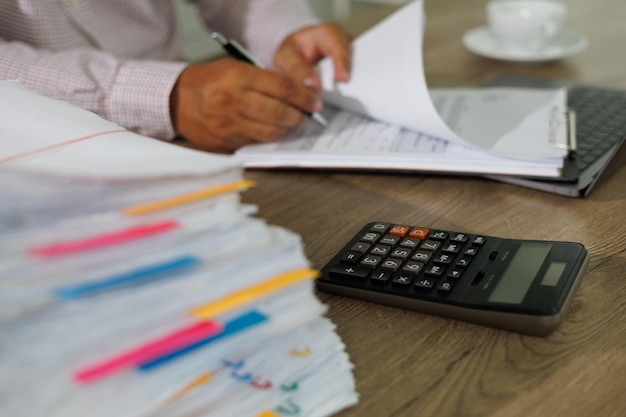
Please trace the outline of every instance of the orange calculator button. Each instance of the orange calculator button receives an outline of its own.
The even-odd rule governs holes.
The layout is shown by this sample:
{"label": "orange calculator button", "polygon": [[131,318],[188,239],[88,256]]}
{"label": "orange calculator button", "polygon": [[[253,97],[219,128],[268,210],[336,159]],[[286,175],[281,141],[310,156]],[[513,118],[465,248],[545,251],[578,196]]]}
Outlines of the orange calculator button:
{"label": "orange calculator button", "polygon": [[409,237],[418,239],[423,240],[428,237],[429,233],[429,228],[416,227],[411,230]]}
{"label": "orange calculator button", "polygon": [[392,229],[390,230],[389,234],[391,235],[403,237],[407,234],[410,228],[410,227],[402,225],[394,225]]}

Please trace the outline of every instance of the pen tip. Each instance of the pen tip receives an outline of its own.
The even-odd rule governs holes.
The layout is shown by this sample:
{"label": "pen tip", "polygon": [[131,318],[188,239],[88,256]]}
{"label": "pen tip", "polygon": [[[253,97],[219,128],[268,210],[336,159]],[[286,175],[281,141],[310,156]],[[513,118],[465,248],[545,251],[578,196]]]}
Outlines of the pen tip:
{"label": "pen tip", "polygon": [[326,127],[328,124],[327,120],[320,114],[318,113],[313,113],[311,116],[313,120],[317,122],[320,125],[324,127]]}

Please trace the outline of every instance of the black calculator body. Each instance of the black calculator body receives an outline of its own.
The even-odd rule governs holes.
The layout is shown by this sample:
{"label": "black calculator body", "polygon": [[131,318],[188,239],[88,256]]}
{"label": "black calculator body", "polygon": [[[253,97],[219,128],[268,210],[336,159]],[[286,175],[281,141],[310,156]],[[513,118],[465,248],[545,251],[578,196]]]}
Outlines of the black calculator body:
{"label": "black calculator body", "polygon": [[588,252],[582,244],[573,242],[518,240],[383,222],[374,222],[366,225],[346,244],[320,272],[316,284],[323,291],[393,306],[537,336],[547,336],[560,325],[589,260]]}

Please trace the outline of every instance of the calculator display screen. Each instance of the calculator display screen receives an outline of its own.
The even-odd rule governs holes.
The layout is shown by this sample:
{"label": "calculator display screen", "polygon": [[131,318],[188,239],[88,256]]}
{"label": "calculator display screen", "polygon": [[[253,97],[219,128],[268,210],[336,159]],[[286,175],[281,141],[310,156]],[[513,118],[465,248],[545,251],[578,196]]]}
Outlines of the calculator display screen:
{"label": "calculator display screen", "polygon": [[514,304],[520,304],[523,300],[534,279],[551,249],[551,244],[535,242],[523,242],[519,247],[513,256],[488,299],[489,302]]}

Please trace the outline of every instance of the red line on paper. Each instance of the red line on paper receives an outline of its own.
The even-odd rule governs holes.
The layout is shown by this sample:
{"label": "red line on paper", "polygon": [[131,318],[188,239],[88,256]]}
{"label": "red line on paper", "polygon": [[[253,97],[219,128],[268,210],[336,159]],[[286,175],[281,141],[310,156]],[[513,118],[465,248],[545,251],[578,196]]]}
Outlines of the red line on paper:
{"label": "red line on paper", "polygon": [[127,129],[115,129],[117,130],[112,130],[93,134],[77,138],[71,140],[56,144],[33,150],[10,156],[0,160],[0,164],[8,162],[39,153],[48,151],[53,149],[58,148],[75,143],[83,141],[89,139],[100,136],[117,133],[127,132]]}

